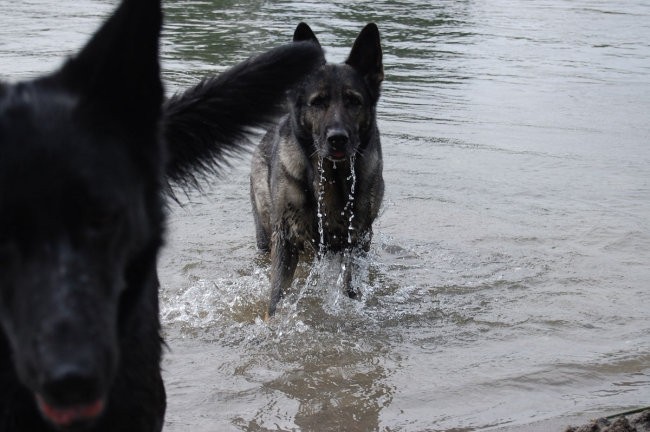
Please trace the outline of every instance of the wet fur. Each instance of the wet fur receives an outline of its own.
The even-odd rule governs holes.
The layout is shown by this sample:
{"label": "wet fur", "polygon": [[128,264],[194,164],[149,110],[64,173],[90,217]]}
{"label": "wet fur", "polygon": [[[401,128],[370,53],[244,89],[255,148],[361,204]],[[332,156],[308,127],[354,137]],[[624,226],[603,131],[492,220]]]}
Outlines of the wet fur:
{"label": "wet fur", "polygon": [[159,0],[125,0],[82,50],[52,74],[17,84],[0,83],[0,432],[45,432],[59,430],[53,417],[44,415],[52,406],[69,411],[104,400],[104,412],[90,421],[76,424],[74,430],[93,432],[159,432],[164,425],[165,393],[160,371],[161,345],[158,298],[157,255],[163,241],[167,183],[193,184],[196,176],[217,170],[226,155],[239,152],[248,129],[271,121],[288,88],[320,61],[320,51],[310,44],[286,46],[241,64],[217,78],[210,78],[164,103],[157,50],[162,19]]}
{"label": "wet fur", "polygon": [[[382,152],[376,121],[376,109],[383,77],[382,56],[377,26],[369,23],[359,35],[345,64],[324,64],[290,93],[288,114],[282,118],[276,127],[268,131],[253,155],[251,173],[251,197],[258,249],[271,253],[271,292],[267,315],[274,315],[278,301],[290,285],[301,252],[306,249],[319,250],[320,236],[318,224],[319,194],[322,194],[321,209],[323,216],[323,241],[326,251],[344,252],[346,269],[343,277],[344,289],[352,298],[358,294],[351,286],[352,266],[351,254],[356,250],[368,250],[372,235],[372,224],[378,214],[384,192]],[[294,41],[309,41],[320,46],[315,35],[306,24],[300,23],[294,34]],[[352,184],[352,160],[356,178],[353,202],[349,202]],[[324,181],[321,190],[321,162]],[[349,231],[351,217],[353,229]]]}

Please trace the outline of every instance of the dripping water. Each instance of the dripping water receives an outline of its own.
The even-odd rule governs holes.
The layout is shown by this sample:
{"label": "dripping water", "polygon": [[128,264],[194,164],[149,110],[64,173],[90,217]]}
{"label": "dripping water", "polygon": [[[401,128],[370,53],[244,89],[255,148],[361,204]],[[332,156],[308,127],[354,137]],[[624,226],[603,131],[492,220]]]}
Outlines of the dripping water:
{"label": "dripping water", "polygon": [[354,203],[354,198],[356,182],[355,165],[355,157],[353,154],[350,158],[350,174],[347,178],[348,181],[351,181],[350,191],[348,199],[343,211],[344,213],[347,211],[349,212],[348,227],[348,245],[351,246],[352,244],[352,232],[354,229],[353,227],[354,211],[353,207]]}
{"label": "dripping water", "polygon": [[346,267],[352,263],[350,263],[351,257],[352,237],[354,213],[354,203],[356,182],[355,163],[355,157],[353,154],[350,158],[350,174],[346,179],[350,184],[350,190],[347,202],[342,212],[342,216],[348,213],[348,246],[344,251],[341,262],[341,269],[337,283],[338,286],[342,286],[344,282],[344,278],[346,273]]}
{"label": "dripping water", "polygon": [[318,226],[319,236],[318,259],[322,258],[325,250],[324,237],[323,220],[324,216],[323,209],[324,187],[324,181],[323,158],[319,157],[318,165],[319,177],[319,184],[317,204],[317,210]]}
{"label": "dripping water", "polygon": [[[350,174],[345,178],[350,184],[350,190],[346,204],[341,212],[341,216],[348,215],[348,234],[347,238],[348,246],[344,251],[341,263],[341,272],[338,281],[338,285],[342,284],[343,278],[348,264],[350,260],[354,229],[353,222],[355,216],[354,211],[354,204],[356,183],[355,162],[355,156],[353,155],[349,158],[350,166]],[[324,224],[323,220],[326,215],[325,210],[323,205],[324,195],[325,176],[323,166],[323,158],[319,158],[318,164],[319,178],[319,183],[317,205],[318,228],[319,236],[318,259],[322,259],[325,253]],[[336,163],[333,161],[333,169],[337,168]]]}
{"label": "dripping water", "polygon": [[[321,259],[325,251],[324,228],[324,218],[326,215],[323,204],[325,189],[324,191],[325,179],[323,164],[323,158],[321,157],[318,161],[319,183],[317,201],[317,211],[319,238],[318,257]],[[352,247],[352,232],[354,231],[353,220],[355,216],[354,211],[354,203],[356,182],[355,163],[355,155],[350,156],[350,174],[346,179],[350,184],[350,190],[347,201],[341,213],[342,216],[348,213],[348,245]],[[336,169],[336,162],[333,162],[333,168]]]}

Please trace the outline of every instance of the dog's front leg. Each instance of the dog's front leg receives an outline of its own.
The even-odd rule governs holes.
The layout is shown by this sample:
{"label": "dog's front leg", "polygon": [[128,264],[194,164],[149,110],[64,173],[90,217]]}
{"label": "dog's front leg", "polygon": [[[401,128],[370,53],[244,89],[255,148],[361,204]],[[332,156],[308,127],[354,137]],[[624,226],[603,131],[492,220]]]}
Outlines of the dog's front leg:
{"label": "dog's front leg", "polygon": [[345,292],[349,297],[353,299],[357,298],[359,292],[352,287],[352,278],[353,268],[354,262],[351,248],[349,248],[344,251],[342,259],[342,285]]}
{"label": "dog's front leg", "polygon": [[266,318],[268,319],[275,314],[277,304],[291,284],[298,260],[299,252],[297,247],[278,230],[273,233],[271,257],[271,295]]}

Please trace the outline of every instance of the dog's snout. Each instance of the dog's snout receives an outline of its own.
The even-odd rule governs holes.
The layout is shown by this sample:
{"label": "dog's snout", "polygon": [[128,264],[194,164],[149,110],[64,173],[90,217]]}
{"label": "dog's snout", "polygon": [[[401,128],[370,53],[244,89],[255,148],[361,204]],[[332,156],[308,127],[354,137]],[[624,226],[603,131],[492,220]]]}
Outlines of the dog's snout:
{"label": "dog's snout", "polygon": [[327,140],[330,145],[334,147],[339,149],[347,144],[349,140],[349,136],[345,130],[341,129],[333,129],[328,132],[327,136]]}
{"label": "dog's snout", "polygon": [[59,428],[66,429],[74,425],[87,423],[96,419],[102,414],[105,408],[105,396],[101,394],[99,377],[91,368],[85,367],[80,364],[64,363],[49,372],[42,384],[42,391],[36,393],[36,400],[41,413],[46,419]]}
{"label": "dog's snout", "polygon": [[59,365],[47,373],[43,378],[42,388],[44,396],[58,405],[65,406],[78,404],[97,399],[101,393],[100,388],[100,381],[97,372],[92,367],[72,363]]}
{"label": "dog's snout", "polygon": [[[83,320],[74,320],[61,316],[47,321],[48,327],[40,334],[38,347],[32,360],[34,364],[35,393],[40,394],[46,402],[55,407],[83,406],[104,397],[106,383],[110,382],[114,369],[115,353],[110,344],[110,334],[104,334],[90,323]],[[99,334],[103,334],[101,339],[94,337]]]}

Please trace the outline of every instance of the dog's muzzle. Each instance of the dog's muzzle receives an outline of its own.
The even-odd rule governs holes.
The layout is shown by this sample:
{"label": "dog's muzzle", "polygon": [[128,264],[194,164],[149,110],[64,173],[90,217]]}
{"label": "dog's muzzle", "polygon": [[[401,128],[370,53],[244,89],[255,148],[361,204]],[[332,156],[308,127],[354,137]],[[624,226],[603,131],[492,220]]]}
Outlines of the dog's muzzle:
{"label": "dog's muzzle", "polygon": [[347,157],[347,149],[349,141],[349,135],[345,130],[336,128],[338,129],[333,129],[328,132],[326,137],[329,148],[329,158],[336,161],[344,159]]}

